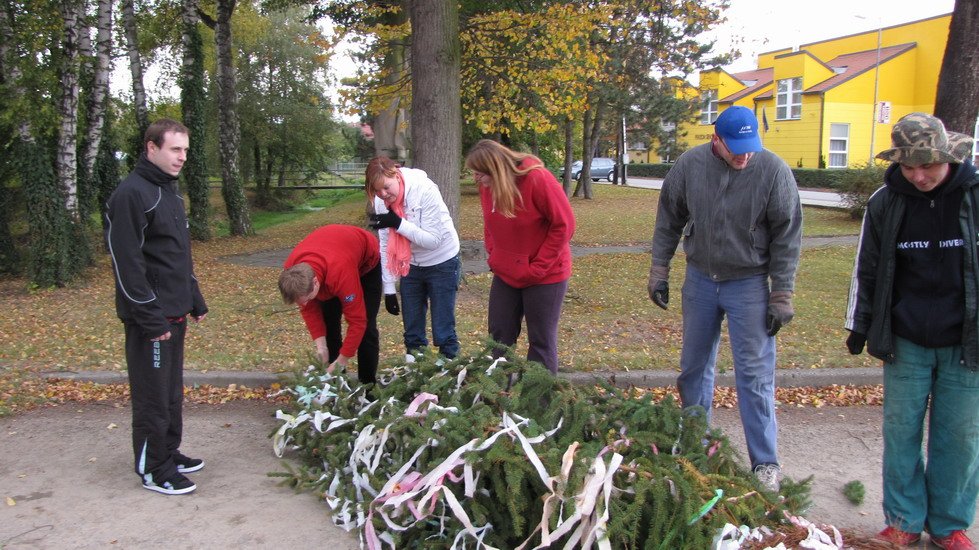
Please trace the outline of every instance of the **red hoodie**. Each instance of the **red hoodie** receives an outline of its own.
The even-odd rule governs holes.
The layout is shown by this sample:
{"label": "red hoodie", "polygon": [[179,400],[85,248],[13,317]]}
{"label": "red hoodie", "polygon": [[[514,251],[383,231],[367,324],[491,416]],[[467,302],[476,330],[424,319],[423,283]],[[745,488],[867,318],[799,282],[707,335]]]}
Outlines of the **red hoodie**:
{"label": "red hoodie", "polygon": [[313,340],[326,335],[326,327],[320,302],[336,298],[340,299],[343,316],[349,325],[339,353],[347,357],[354,357],[365,332],[367,322],[366,309],[360,277],[376,267],[380,261],[378,240],[373,234],[358,227],[342,225],[327,225],[313,231],[295,247],[283,265],[285,269],[304,262],[311,266],[321,286],[315,299],[308,302],[300,310]]}
{"label": "red hoodie", "polygon": [[484,220],[484,244],[487,251],[489,268],[506,283],[514,288],[524,288],[534,285],[556,283],[570,278],[572,262],[569,244],[575,230],[575,220],[573,211],[562,187],[550,172],[542,167],[515,179],[521,196],[516,205],[515,217],[508,218],[494,210],[490,188],[480,185],[480,195]]}

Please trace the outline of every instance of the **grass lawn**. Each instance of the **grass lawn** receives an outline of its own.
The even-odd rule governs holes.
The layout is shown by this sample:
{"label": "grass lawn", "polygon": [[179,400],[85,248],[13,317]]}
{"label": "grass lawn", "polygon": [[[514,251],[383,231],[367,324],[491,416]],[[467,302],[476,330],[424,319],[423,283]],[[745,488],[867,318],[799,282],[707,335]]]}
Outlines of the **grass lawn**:
{"label": "grass lawn", "polygon": [[[245,238],[220,237],[194,245],[196,271],[211,311],[205,321],[188,329],[187,369],[286,371],[306,362],[312,346],[296,308],[282,304],[276,286],[279,269],[240,266],[221,259],[229,255],[290,248],[316,226],[331,223],[363,225],[366,201],[360,193],[338,192],[318,193],[316,206],[285,215],[255,214],[263,222],[257,236]],[[596,254],[576,259],[561,325],[560,359],[565,370],[677,369],[681,334],[679,299],[665,312],[652,305],[645,294],[649,254]],[[0,366],[9,371],[21,367],[46,371],[124,368],[122,327],[114,313],[112,282],[108,257],[103,254],[85,279],[67,288],[29,290],[25,279],[0,279]],[[796,319],[779,333],[779,367],[868,366],[878,363],[866,356],[852,357],[846,352],[842,325],[854,246],[833,246],[804,250],[797,281]],[[573,240],[576,245],[646,244],[651,240],[658,191],[597,185],[594,200],[572,199],[579,227]],[[457,309],[458,330],[464,351],[476,351],[485,335],[485,312],[491,274],[468,275],[460,290]],[[805,208],[806,236],[855,235],[860,225],[838,210]],[[477,194],[472,186],[463,186],[460,213],[460,238],[480,241],[483,232]],[[382,360],[403,357],[400,320],[382,311],[379,318],[382,337]],[[678,297],[683,272],[683,254],[674,261],[672,287]],[[719,362],[721,369],[730,369],[730,354],[724,342]]]}

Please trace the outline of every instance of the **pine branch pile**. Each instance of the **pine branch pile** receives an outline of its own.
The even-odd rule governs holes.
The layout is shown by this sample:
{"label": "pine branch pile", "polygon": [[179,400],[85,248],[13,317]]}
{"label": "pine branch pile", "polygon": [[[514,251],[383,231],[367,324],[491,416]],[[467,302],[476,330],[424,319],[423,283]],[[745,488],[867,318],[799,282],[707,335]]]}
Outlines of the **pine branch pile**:
{"label": "pine branch pile", "polygon": [[366,547],[425,548],[709,548],[724,524],[778,528],[787,516],[808,507],[809,481],[784,480],[781,497],[762,490],[722,433],[707,427],[703,410],[682,411],[670,397],[658,404],[648,395],[635,400],[614,387],[575,387],[536,364],[515,357],[493,361],[486,350],[479,356],[448,361],[427,355],[397,368],[376,386],[363,386],[313,366],[282,385],[293,398],[288,408],[276,414],[284,422],[272,436],[275,453],[293,449],[301,464],[276,474],[292,487],[321,495],[331,509],[334,523],[348,530],[357,530]]}

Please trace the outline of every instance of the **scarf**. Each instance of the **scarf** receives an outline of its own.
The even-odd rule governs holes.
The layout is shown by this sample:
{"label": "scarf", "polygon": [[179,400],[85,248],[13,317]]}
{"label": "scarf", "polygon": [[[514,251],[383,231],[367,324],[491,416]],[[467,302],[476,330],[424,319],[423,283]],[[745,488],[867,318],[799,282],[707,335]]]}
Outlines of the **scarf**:
{"label": "scarf", "polygon": [[[399,278],[408,274],[410,267],[410,260],[412,255],[409,240],[390,227],[388,231],[387,250],[387,263],[389,271]],[[404,206],[406,190],[405,186],[405,182],[399,170],[397,176],[399,183],[399,194],[393,203],[387,207],[404,220],[405,215]]]}

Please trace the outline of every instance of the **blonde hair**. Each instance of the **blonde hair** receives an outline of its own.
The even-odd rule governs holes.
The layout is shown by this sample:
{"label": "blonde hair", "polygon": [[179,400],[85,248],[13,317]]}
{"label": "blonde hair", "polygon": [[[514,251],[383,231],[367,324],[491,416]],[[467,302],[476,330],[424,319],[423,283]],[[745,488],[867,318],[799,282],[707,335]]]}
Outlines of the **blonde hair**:
{"label": "blonde hair", "polygon": [[308,295],[312,292],[314,284],[315,274],[311,266],[306,263],[299,263],[282,271],[279,278],[278,285],[283,301],[287,304],[295,304],[299,299]]}
{"label": "blonde hair", "polygon": [[[522,200],[516,181],[517,177],[525,175],[533,170],[544,169],[543,164],[540,159],[533,155],[514,151],[492,140],[484,139],[476,143],[470,150],[465,159],[466,168],[489,175],[490,182],[488,186],[490,190],[494,209],[506,217],[514,217],[516,211]],[[531,159],[530,166],[521,168],[520,166],[527,159]]]}
{"label": "blonde hair", "polygon": [[369,202],[372,202],[376,196],[374,185],[382,181],[385,177],[389,177],[393,178],[398,176],[400,165],[390,158],[383,156],[379,156],[370,160],[366,166],[365,175],[365,189]]}

